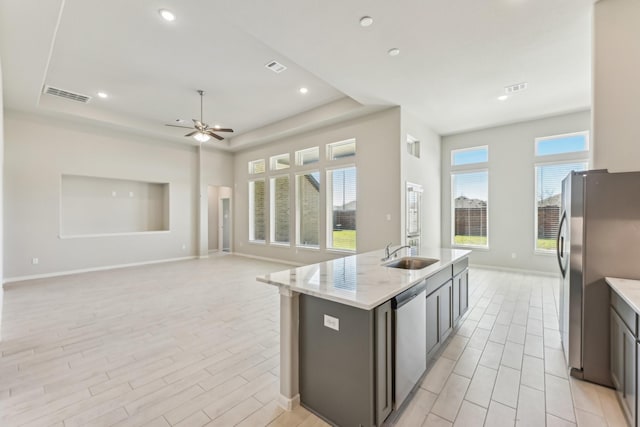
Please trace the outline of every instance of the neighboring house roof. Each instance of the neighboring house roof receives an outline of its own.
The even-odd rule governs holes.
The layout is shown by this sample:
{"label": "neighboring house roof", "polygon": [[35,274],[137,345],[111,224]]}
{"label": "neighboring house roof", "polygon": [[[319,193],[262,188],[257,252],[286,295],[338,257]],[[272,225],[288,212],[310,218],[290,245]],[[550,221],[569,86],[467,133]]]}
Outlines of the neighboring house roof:
{"label": "neighboring house roof", "polygon": [[537,207],[557,206],[557,207],[561,206],[561,194],[556,194],[542,200],[538,202]]}
{"label": "neighboring house roof", "polygon": [[348,202],[343,206],[339,205],[333,207],[335,211],[336,210],[351,211],[355,211],[356,209],[356,200]]}
{"label": "neighboring house roof", "polygon": [[486,208],[486,201],[478,199],[470,199],[464,196],[461,196],[455,199],[455,208]]}

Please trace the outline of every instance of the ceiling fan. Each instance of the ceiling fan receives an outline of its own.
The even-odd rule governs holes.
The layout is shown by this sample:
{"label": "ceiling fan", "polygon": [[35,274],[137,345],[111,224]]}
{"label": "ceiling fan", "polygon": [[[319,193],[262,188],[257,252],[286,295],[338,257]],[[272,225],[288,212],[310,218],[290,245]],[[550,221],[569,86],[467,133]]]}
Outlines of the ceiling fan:
{"label": "ceiling fan", "polygon": [[204,90],[197,90],[197,92],[200,96],[200,109],[201,111],[200,120],[192,119],[194,123],[194,127],[168,124],[164,126],[176,127],[190,129],[196,129],[185,135],[185,137],[191,137],[200,142],[207,142],[212,137],[222,141],[225,138],[215,133],[216,132],[234,132],[233,129],[227,128],[222,128],[215,126],[211,127],[203,121],[203,102]]}

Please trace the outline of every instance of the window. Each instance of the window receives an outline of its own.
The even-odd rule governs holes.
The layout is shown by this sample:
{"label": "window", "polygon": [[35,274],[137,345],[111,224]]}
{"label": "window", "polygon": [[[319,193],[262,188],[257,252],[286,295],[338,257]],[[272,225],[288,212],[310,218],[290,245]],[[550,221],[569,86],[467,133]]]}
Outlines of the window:
{"label": "window", "polygon": [[270,214],[271,222],[270,226],[271,234],[270,239],[272,243],[278,243],[287,244],[291,241],[289,237],[290,229],[289,181],[289,176],[285,175],[272,178],[270,190],[271,198],[271,216]]}
{"label": "window", "polygon": [[264,173],[266,169],[265,161],[264,159],[259,160],[252,161],[248,162],[249,174],[255,174]]}
{"label": "window", "polygon": [[409,154],[417,158],[420,158],[420,141],[416,139],[409,135],[407,135],[407,150]]}
{"label": "window", "polygon": [[453,233],[452,244],[460,246],[488,247],[488,171],[461,172],[452,174],[453,216]]}
{"label": "window", "polygon": [[481,147],[476,147],[465,149],[452,150],[451,157],[451,162],[452,166],[459,166],[480,163],[484,163],[488,162],[488,148],[486,145]]}
{"label": "window", "polygon": [[586,131],[577,133],[546,137],[536,139],[535,144],[536,156],[546,156],[570,153],[581,153],[583,157],[589,151],[588,134]]}
{"label": "window", "polygon": [[561,191],[562,180],[572,171],[582,171],[588,169],[589,148],[588,137],[588,132],[577,133],[538,138],[535,141],[536,160],[543,161],[535,164],[535,251],[542,253],[552,253],[555,249],[561,211]]}
{"label": "window", "polygon": [[265,242],[265,236],[265,181],[264,179],[249,181],[249,241]]}
{"label": "window", "polygon": [[297,246],[319,248],[320,220],[320,173],[316,171],[296,176],[297,230],[296,242]]}
{"label": "window", "polygon": [[270,166],[271,170],[278,170],[285,169],[290,167],[289,158],[289,154],[287,153],[288,154],[283,154],[275,156],[270,157]]}
{"label": "window", "polygon": [[327,144],[327,159],[331,160],[335,160],[348,157],[355,156],[356,148],[356,143],[355,139],[347,140],[329,144]]}
{"label": "window", "polygon": [[312,148],[301,150],[296,152],[296,165],[302,166],[315,163],[319,161],[319,147],[312,147]]}
{"label": "window", "polygon": [[539,251],[553,251],[556,247],[556,240],[561,212],[561,188],[562,180],[572,171],[581,171],[587,169],[587,162],[577,162],[575,163],[570,163],[539,165],[535,166],[536,180],[536,244],[535,249]]}
{"label": "window", "polygon": [[336,169],[327,171],[327,248],[356,251],[356,167],[349,167],[347,168]]}

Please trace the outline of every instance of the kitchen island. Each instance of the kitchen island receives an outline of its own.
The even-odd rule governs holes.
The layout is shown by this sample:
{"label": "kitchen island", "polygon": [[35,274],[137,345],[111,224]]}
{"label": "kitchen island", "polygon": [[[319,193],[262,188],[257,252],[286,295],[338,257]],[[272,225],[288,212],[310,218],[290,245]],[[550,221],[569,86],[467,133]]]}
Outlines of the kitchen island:
{"label": "kitchen island", "polygon": [[[420,269],[393,268],[387,265],[394,260],[380,261],[385,251],[379,250],[260,276],[256,280],[280,287],[280,405],[289,410],[302,401],[305,406],[333,423],[346,425],[357,419],[355,425],[380,425],[394,407],[393,395],[395,340],[395,318],[391,300],[419,284],[424,290],[422,304],[427,307],[425,317],[416,328],[416,334],[427,341],[421,355],[431,354],[444,340],[468,306],[467,270],[469,250],[421,248],[410,255],[420,258],[432,260],[430,265]],[[399,252],[399,258],[410,256],[409,249]],[[358,411],[363,414],[361,418],[353,418]],[[340,377],[338,384],[330,378]],[[349,401],[344,401],[342,395],[349,397]]]}

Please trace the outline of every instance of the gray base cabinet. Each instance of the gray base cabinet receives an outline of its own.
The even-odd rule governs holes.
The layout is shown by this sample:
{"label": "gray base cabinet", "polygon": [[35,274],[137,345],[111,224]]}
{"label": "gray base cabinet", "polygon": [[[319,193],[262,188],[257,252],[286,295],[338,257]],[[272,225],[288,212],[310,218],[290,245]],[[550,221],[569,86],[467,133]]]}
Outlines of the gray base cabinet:
{"label": "gray base cabinet", "polygon": [[637,314],[617,295],[612,291],[610,313],[610,369],[611,379],[616,391],[618,398],[628,422],[633,426],[637,425],[637,395],[638,378],[637,367],[639,346],[637,332]]}
{"label": "gray base cabinet", "polygon": [[[373,310],[363,310],[308,295],[301,294],[299,310],[299,366],[301,403],[310,410],[322,416],[333,424],[341,426],[366,426],[381,425],[392,409],[393,360],[393,328],[391,303],[387,302]],[[339,331],[325,326],[325,315],[339,319]]]}
{"label": "gray base cabinet", "polygon": [[468,308],[468,258],[455,263],[450,267],[438,273],[427,279],[426,316],[426,324],[427,330],[426,340],[427,344],[426,348],[427,356],[431,357],[439,348],[456,326]]}

